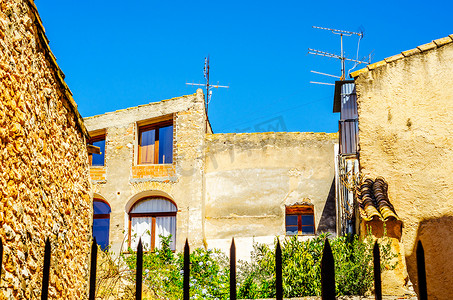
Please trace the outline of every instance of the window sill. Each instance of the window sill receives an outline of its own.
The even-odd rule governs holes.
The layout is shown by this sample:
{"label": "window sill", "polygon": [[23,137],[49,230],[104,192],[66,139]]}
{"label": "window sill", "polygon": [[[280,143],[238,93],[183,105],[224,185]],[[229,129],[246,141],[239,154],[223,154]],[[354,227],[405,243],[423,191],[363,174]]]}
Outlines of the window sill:
{"label": "window sill", "polygon": [[157,164],[147,163],[149,164],[137,164],[133,166],[170,166],[175,165],[175,163],[171,163]]}

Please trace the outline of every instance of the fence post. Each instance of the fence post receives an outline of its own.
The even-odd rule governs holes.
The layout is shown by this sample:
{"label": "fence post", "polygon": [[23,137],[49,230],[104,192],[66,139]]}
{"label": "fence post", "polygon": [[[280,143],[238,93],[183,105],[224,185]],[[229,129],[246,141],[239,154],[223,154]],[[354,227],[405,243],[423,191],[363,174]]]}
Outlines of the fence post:
{"label": "fence post", "polygon": [[187,237],[186,240],[184,248],[184,263],[183,272],[184,270],[183,277],[184,275],[183,282],[183,299],[185,300],[189,300],[190,298],[190,250],[188,242],[188,241]]}
{"label": "fence post", "polygon": [[97,252],[98,248],[97,247],[96,239],[94,236],[92,240],[91,254],[91,258],[90,277],[89,298],[89,300],[94,300],[95,298],[96,279],[97,259]]}
{"label": "fence post", "polygon": [[335,273],[334,260],[330,244],[328,239],[326,239],[323,251],[323,254],[321,262],[321,276],[322,300],[335,300]]}
{"label": "fence post", "polygon": [[140,237],[139,242],[137,247],[137,251],[136,272],[136,300],[141,300],[142,298],[142,287],[143,267],[143,247],[142,242]]}
{"label": "fence post", "polygon": [[417,244],[416,254],[417,264],[418,283],[419,297],[420,300],[426,300],[428,299],[427,294],[427,287],[426,274],[425,263],[424,250],[421,241],[419,240]]}
{"label": "fence post", "polygon": [[49,238],[47,238],[45,244],[44,260],[43,273],[42,287],[41,300],[47,300],[48,298],[48,292],[50,276],[50,271],[51,251],[51,246]]}
{"label": "fence post", "polygon": [[378,300],[382,300],[382,292],[381,279],[380,258],[380,253],[379,246],[377,240],[376,241],[373,248],[373,254],[374,270],[374,274],[375,294],[375,299]]}
{"label": "fence post", "polygon": [[236,291],[236,251],[234,239],[233,237],[230,252],[230,300],[236,300],[237,296]]}
{"label": "fence post", "polygon": [[278,300],[282,300],[283,298],[282,276],[282,253],[280,243],[278,239],[277,238],[277,242],[275,254],[276,282],[276,299]]}

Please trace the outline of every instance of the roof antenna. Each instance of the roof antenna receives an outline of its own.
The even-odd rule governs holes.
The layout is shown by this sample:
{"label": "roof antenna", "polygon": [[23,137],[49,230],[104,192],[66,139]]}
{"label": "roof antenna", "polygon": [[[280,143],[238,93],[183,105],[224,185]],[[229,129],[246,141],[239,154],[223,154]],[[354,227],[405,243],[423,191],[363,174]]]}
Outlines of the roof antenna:
{"label": "roof antenna", "polygon": [[[369,55],[367,61],[358,59],[358,53],[359,49],[360,41],[363,37],[363,31],[359,32],[355,32],[336,29],[320,27],[316,26],[312,26],[312,28],[326,30],[331,31],[333,34],[340,35],[340,55],[334,54],[316,49],[308,48],[308,54],[316,55],[331,58],[337,58],[341,60],[341,77],[337,76],[323,73],[314,71],[311,72],[327,76],[338,78],[341,80],[345,80],[346,77],[345,62],[348,61],[354,62],[355,64],[352,68],[348,70],[348,76],[350,71],[360,64],[371,64],[371,55]],[[348,58],[344,55],[343,36],[351,36],[356,34],[359,38],[357,49],[357,59],[352,59]],[[314,82],[309,82],[311,83],[330,85],[335,85],[330,83]]]}
{"label": "roof antenna", "polygon": [[205,103],[206,115],[208,112],[208,107],[211,100],[212,92],[211,88],[229,88],[229,86],[215,85],[210,84],[209,74],[210,70],[209,59],[209,54],[208,57],[205,57],[204,72],[205,84],[193,83],[186,83],[186,85],[197,86],[201,86],[205,87],[206,91],[205,98]]}

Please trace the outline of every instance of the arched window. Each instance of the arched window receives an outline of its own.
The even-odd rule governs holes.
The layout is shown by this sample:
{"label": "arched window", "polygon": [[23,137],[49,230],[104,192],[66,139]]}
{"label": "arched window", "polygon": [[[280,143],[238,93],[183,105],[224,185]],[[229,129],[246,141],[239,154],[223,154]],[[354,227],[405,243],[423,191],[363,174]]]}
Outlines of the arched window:
{"label": "arched window", "polygon": [[175,250],[176,232],[176,219],[177,207],[173,202],[161,197],[153,197],[149,198],[144,198],[135,203],[132,207],[129,213],[129,245],[134,251],[137,247],[140,236],[145,250],[154,250],[154,248],[159,247],[161,243],[160,235],[165,236],[171,235],[170,249]]}
{"label": "arched window", "polygon": [[106,202],[100,199],[93,199],[93,209],[94,213],[93,220],[93,235],[96,239],[97,244],[101,247],[102,250],[106,250],[109,244],[109,228],[111,208]]}

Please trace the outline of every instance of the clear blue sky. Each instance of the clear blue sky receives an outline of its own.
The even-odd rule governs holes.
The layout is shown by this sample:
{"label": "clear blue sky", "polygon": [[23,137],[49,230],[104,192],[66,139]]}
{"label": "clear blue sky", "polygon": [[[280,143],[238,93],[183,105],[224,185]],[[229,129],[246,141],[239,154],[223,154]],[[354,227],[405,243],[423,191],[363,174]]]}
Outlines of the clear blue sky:
{"label": "clear blue sky", "polygon": [[[355,31],[364,29],[364,37],[360,45],[360,55],[374,54],[372,63],[453,33],[451,12],[453,7],[452,1],[348,1],[342,6],[340,1],[155,1],[136,0],[124,1],[51,1],[35,0],[44,25],[51,47],[73,93],[81,114],[85,117],[156,101],[193,93],[197,88],[184,85],[188,82],[203,83],[203,58],[209,54],[211,59],[211,82],[229,85],[229,89],[214,90],[209,115],[214,132],[231,132],[254,131],[258,128],[284,128],[288,131],[314,131],[337,132],[338,115],[332,113],[333,87],[310,84],[309,80],[334,82],[333,78],[312,74],[310,70],[340,75],[340,60],[323,58],[306,54],[308,47],[339,53],[339,37],[328,32],[311,28],[312,25]],[[346,38],[346,56],[355,57],[357,38]]]}

